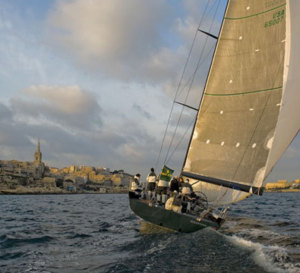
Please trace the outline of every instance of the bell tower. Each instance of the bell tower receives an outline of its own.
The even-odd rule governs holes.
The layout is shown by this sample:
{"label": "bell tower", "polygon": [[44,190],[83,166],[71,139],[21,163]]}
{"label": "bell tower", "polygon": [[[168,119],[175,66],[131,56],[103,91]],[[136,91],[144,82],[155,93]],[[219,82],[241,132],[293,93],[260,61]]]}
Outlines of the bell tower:
{"label": "bell tower", "polygon": [[34,163],[37,164],[41,164],[42,162],[42,153],[40,151],[40,141],[38,141],[37,145],[37,149],[35,153],[34,154]]}

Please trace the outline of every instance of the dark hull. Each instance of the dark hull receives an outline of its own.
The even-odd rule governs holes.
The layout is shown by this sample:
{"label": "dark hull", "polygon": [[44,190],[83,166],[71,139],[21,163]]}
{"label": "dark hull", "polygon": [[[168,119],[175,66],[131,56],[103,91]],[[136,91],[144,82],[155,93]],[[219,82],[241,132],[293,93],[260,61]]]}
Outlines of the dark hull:
{"label": "dark hull", "polygon": [[162,207],[157,207],[149,206],[148,201],[138,199],[133,192],[129,192],[130,207],[134,213],[146,221],[163,227],[171,229],[175,231],[183,232],[187,233],[194,232],[203,228],[210,227],[214,229],[218,229],[220,227],[220,223],[205,218],[200,221],[197,220],[196,217],[191,215],[178,213],[171,210],[166,210]]}

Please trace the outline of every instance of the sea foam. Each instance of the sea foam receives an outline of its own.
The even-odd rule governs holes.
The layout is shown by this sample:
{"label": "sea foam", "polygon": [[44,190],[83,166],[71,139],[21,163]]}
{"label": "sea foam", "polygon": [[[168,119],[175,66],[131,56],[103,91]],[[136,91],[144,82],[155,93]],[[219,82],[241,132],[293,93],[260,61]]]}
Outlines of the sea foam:
{"label": "sea foam", "polygon": [[250,250],[252,253],[253,260],[260,266],[269,272],[276,273],[299,273],[300,265],[289,263],[290,259],[287,251],[285,248],[274,245],[275,246],[268,246],[260,243],[254,242],[241,238],[237,236],[233,235],[234,236],[225,236],[230,242],[239,247]]}

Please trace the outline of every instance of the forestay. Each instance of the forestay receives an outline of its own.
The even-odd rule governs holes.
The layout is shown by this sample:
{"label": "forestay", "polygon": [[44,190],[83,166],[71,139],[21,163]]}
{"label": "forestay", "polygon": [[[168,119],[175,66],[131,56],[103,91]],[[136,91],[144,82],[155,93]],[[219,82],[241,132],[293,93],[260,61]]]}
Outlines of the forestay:
{"label": "forestay", "polygon": [[300,83],[296,78],[296,64],[299,59],[297,49],[300,45],[299,21],[297,17],[300,13],[300,1],[294,0],[229,0],[211,68],[204,92],[203,98],[187,155],[183,170],[185,176],[199,180],[203,177],[206,182],[200,182],[194,185],[206,194],[209,200],[221,204],[231,203],[241,200],[252,193],[253,189],[258,193],[265,178],[295,136],[299,128],[300,107],[296,105],[300,97],[297,87]]}

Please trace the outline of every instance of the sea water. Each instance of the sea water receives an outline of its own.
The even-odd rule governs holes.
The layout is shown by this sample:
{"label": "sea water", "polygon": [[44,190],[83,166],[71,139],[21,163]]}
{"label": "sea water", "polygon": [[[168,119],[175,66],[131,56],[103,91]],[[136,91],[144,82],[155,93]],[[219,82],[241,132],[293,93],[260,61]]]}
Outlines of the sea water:
{"label": "sea water", "polygon": [[50,195],[0,195],[0,272],[135,272],[252,272],[300,272],[300,236],[299,193],[266,193],[261,197],[252,197],[232,206],[227,221],[219,231],[208,229],[189,234],[170,232],[145,223],[131,212],[127,194]]}

